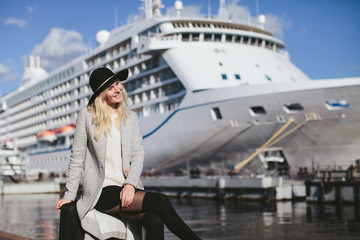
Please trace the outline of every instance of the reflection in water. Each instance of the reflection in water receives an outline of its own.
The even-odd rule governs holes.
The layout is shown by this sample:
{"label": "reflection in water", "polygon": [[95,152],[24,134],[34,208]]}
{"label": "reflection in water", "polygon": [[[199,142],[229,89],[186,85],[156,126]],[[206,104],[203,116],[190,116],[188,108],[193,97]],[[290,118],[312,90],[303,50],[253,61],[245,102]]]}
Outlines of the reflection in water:
{"label": "reflection in water", "polygon": [[[360,229],[359,208],[351,205],[345,206],[311,204],[304,202],[281,202],[269,203],[253,202],[231,201],[220,202],[212,200],[192,199],[177,200],[173,199],[173,203],[178,212],[195,231],[204,239],[267,239],[272,240],[285,239],[289,239],[293,240],[298,239],[315,239],[319,240],[324,239],[360,239]],[[166,233],[166,239],[178,239],[171,234],[168,230]]]}
{"label": "reflection in water", "polygon": [[[360,239],[360,217],[359,207],[350,205],[343,206],[310,204],[303,202],[281,202],[269,203],[236,201],[232,200],[226,201],[218,201],[206,199],[171,199],[179,214],[199,235],[203,239],[215,240],[230,239],[266,239],[270,240],[289,239],[294,240],[299,239],[303,240],[340,239],[350,240],[355,239]],[[42,239],[49,240],[58,238],[59,215],[54,208],[59,196],[54,194],[44,194],[42,195],[18,195],[0,196],[0,230],[35,239]],[[176,240],[175,236],[166,229],[165,236],[167,240]]]}
{"label": "reflection in water", "polygon": [[52,194],[42,194],[38,195],[12,195],[0,196],[0,230],[18,235],[35,239],[53,240],[58,238],[58,233],[59,215],[54,207],[59,197],[58,195]]}

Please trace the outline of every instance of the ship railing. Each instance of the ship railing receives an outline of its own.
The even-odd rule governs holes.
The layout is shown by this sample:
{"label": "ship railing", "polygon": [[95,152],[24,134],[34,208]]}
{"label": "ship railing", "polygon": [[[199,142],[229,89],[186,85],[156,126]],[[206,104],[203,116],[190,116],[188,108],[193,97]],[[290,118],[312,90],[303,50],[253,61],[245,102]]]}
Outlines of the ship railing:
{"label": "ship railing", "polygon": [[181,36],[176,35],[170,36],[158,36],[154,35],[154,36],[145,37],[141,39],[139,43],[140,49],[141,52],[145,52],[150,50],[154,50],[167,49],[173,47],[177,44],[181,42]]}
{"label": "ship railing", "polygon": [[186,94],[186,90],[184,90],[179,92],[178,92],[174,94],[168,95],[159,96],[158,98],[152,99],[148,101],[144,102],[135,103],[129,107],[132,109],[140,108],[149,106],[154,105],[159,103],[163,103],[171,100],[176,99],[185,95]]}

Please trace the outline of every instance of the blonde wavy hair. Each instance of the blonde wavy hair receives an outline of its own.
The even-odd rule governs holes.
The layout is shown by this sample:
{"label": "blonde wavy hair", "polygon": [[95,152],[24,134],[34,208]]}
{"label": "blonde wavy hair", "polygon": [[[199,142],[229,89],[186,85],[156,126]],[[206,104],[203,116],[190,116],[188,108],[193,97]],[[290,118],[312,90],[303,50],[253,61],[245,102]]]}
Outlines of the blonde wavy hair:
{"label": "blonde wavy hair", "polygon": [[[106,99],[106,94],[107,89],[103,90],[88,107],[88,111],[92,114],[92,123],[96,126],[96,130],[93,138],[97,141],[102,131],[106,131],[103,133],[108,134],[111,130],[112,126],[111,111],[111,107],[107,104]],[[116,111],[118,115],[115,120],[115,124],[116,128],[120,131],[120,124],[123,117],[125,125],[128,115],[128,111],[127,107],[128,101],[128,96],[124,87],[123,87],[121,92],[122,94],[122,99],[123,99],[117,108]]]}

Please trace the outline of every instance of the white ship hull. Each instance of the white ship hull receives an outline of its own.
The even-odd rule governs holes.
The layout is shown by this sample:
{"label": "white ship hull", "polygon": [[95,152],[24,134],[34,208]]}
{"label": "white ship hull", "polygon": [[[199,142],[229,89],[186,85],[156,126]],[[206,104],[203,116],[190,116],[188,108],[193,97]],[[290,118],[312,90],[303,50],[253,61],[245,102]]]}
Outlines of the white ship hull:
{"label": "white ship hull", "polygon": [[[321,81],[313,84],[315,89],[298,90],[295,83],[293,90],[273,93],[267,92],[256,97],[256,92],[261,92],[261,89],[252,87],[242,87],[199,93],[199,96],[188,98],[189,105],[181,106],[179,110],[163,122],[156,119],[142,122],[142,128],[145,133],[150,132],[154,127],[148,123],[158,122],[159,128],[149,136],[145,135],[144,143],[147,155],[145,166],[151,168],[158,166],[163,167],[170,166],[175,167],[177,162],[184,169],[189,159],[191,166],[202,165],[204,170],[212,168],[221,168],[225,171],[244,160],[259,148],[291,117],[296,120],[283,134],[305,120],[309,120],[304,125],[264,151],[275,149],[282,151],[292,170],[297,171],[301,167],[326,169],[335,167],[345,169],[351,165],[359,156],[360,134],[360,113],[358,93],[360,89],[360,85],[328,88],[319,88]],[[337,99],[347,98],[352,109],[343,109],[330,112],[326,109],[325,104],[329,97]],[[305,110],[292,114],[284,114],[283,104],[289,102],[300,102]],[[249,113],[250,106],[264,106],[267,111],[266,115],[254,118]],[[211,109],[215,107],[220,108],[222,119],[214,121],[211,114]],[[253,161],[259,166],[260,159],[256,157]],[[204,100],[212,98],[210,102]]]}

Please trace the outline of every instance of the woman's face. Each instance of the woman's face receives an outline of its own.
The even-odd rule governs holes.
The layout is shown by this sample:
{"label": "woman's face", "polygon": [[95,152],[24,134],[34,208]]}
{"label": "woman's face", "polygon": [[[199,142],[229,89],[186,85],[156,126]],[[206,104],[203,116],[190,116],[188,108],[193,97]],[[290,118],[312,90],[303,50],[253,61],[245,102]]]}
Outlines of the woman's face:
{"label": "woman's face", "polygon": [[123,98],[122,97],[122,92],[123,86],[122,86],[120,81],[116,81],[106,89],[106,101],[108,105],[114,108],[116,108],[117,105],[120,104]]}

